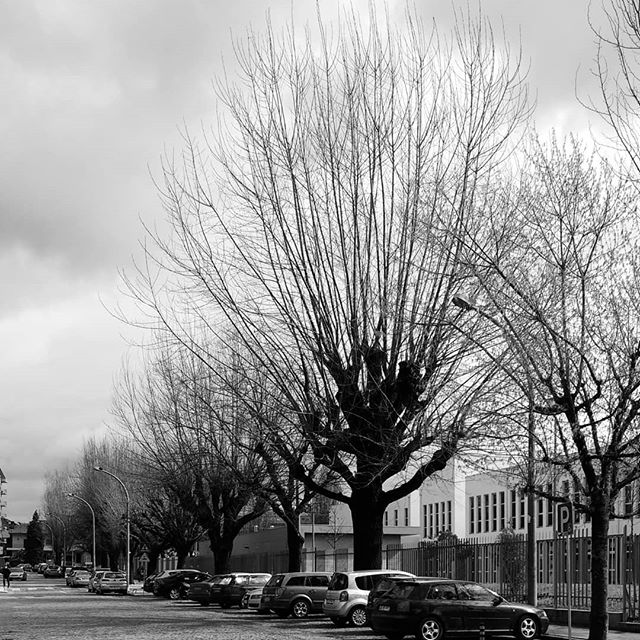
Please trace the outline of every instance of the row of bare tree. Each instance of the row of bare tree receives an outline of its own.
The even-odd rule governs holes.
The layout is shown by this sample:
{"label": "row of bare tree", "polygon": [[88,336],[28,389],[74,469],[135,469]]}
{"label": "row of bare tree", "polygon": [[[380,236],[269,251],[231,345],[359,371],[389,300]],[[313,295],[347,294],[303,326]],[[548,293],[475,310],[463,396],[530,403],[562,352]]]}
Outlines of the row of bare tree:
{"label": "row of bare tree", "polygon": [[[126,446],[117,448],[130,481],[139,487],[134,519],[147,546],[173,545],[180,557],[204,531],[210,538],[217,568],[225,569],[239,528],[270,508],[288,523],[292,567],[301,554],[298,516],[317,495],[347,504],[352,516],[356,568],[373,567],[381,563],[383,513],[389,504],[420,488],[455,457],[484,466],[506,460],[529,468],[522,489],[558,501],[570,499],[592,522],[592,640],[606,637],[607,533],[617,496],[640,479],[640,274],[638,260],[638,47],[640,43],[639,0],[611,0],[596,59],[602,92],[588,106],[605,118],[623,154],[600,155],[591,140],[539,140],[528,128],[531,110],[521,58],[497,39],[487,19],[460,12],[451,35],[425,28],[411,11],[397,28],[371,10],[368,21],[351,14],[336,32],[320,21],[317,33],[252,33],[237,46],[238,77],[226,76],[216,85],[221,110],[215,127],[196,138],[187,133],[182,156],[167,158],[160,187],[169,229],[145,229],[145,260],[123,281],[141,313],[126,320],[151,329],[143,365],[125,373],[116,394],[115,417]],[[105,522],[117,522],[114,493],[101,499],[95,477],[85,471],[104,453],[87,448],[77,474],[84,496],[103,502]],[[570,478],[575,489],[571,497],[542,490],[550,474]]]}

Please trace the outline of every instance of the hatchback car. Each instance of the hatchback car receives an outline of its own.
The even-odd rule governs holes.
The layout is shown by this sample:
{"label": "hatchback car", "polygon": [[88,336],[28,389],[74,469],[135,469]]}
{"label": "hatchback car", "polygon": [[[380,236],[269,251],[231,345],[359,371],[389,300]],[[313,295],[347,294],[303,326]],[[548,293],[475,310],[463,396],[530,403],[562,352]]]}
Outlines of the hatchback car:
{"label": "hatchback car", "polygon": [[281,618],[285,618],[291,615],[296,618],[306,618],[310,613],[322,612],[324,600],[332,573],[326,572],[294,572],[274,574],[264,587],[261,602],[261,609],[269,609]]}
{"label": "hatchback car", "polygon": [[186,597],[191,600],[198,602],[201,606],[207,606],[214,602],[217,602],[220,589],[220,582],[228,577],[228,574],[222,574],[218,575],[215,575],[209,580],[197,582],[191,584]]}
{"label": "hatchback car", "polygon": [[220,590],[217,600],[222,608],[228,608],[234,606],[243,607],[243,600],[245,609],[248,602],[248,592],[257,588],[263,588],[272,576],[268,573],[238,573],[232,575],[230,580],[222,580],[220,583]]}
{"label": "hatchback car", "polygon": [[522,640],[531,640],[545,633],[549,625],[549,620],[544,610],[528,605],[510,603],[494,592],[480,584],[467,581],[449,580],[429,578],[397,579],[390,590],[376,600],[368,609],[370,624],[373,630],[383,634],[390,640],[400,640],[409,633],[421,640],[440,640],[446,635],[478,633],[483,629],[488,634],[511,634]]}
{"label": "hatchback car", "polygon": [[75,570],[67,580],[69,586],[75,588],[87,586],[88,587],[91,574],[88,570],[83,570],[79,569]]}
{"label": "hatchback car", "polygon": [[64,577],[65,573],[65,568],[57,565],[48,565],[43,572],[43,576],[46,578],[60,578]]}
{"label": "hatchback car", "polygon": [[402,571],[388,570],[363,570],[347,572],[335,572],[330,581],[323,605],[323,611],[336,626],[340,627],[349,624],[356,627],[362,627],[366,625],[367,621],[366,609],[369,592],[385,579],[390,578],[414,578],[413,574]]}
{"label": "hatchback car", "polygon": [[198,570],[190,569],[178,569],[174,570],[170,570],[156,577],[153,584],[153,593],[155,596],[164,597],[174,600],[184,598],[191,584],[206,580],[210,580],[213,576],[207,573]]}
{"label": "hatchback car", "polygon": [[89,592],[95,592],[96,584],[98,580],[102,575],[104,573],[110,569],[97,569],[91,573],[87,587]]}
{"label": "hatchback car", "polygon": [[23,566],[17,566],[15,567],[11,567],[10,570],[9,579],[14,580],[27,581],[27,575],[26,571]]}
{"label": "hatchback car", "polygon": [[126,576],[124,572],[117,572],[106,571],[102,572],[99,572],[95,580],[95,592],[100,595],[108,593],[114,593],[127,594],[128,588]]}

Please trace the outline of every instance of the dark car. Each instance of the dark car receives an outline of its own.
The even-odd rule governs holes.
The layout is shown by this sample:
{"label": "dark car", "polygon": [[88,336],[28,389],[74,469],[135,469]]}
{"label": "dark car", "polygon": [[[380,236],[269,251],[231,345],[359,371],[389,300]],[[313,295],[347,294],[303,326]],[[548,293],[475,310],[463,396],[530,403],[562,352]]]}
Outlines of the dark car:
{"label": "dark car", "polygon": [[271,577],[270,573],[235,573],[220,581],[220,589],[217,600],[222,608],[228,608],[234,606],[242,607],[244,597],[248,592],[258,588],[264,587]]}
{"label": "dark car", "polygon": [[222,582],[228,582],[230,574],[214,575],[211,579],[200,582],[192,583],[187,594],[187,598],[197,602],[203,606],[207,606],[213,603],[217,603],[219,596]]}
{"label": "dark car", "polygon": [[65,568],[57,565],[48,565],[44,570],[42,575],[46,578],[61,578],[65,576]]}
{"label": "dark car", "polygon": [[440,640],[446,635],[478,633],[483,629],[487,634],[511,634],[522,640],[531,640],[545,633],[550,623],[544,610],[528,605],[510,603],[494,592],[480,584],[468,581],[427,578],[396,579],[393,586],[384,594],[376,598],[368,608],[368,617],[373,630],[383,634],[390,640],[400,640],[409,633],[420,640]]}
{"label": "dark car", "polygon": [[332,573],[322,572],[293,572],[289,573],[274,574],[264,588],[261,598],[261,609],[269,609],[280,617],[285,618],[290,615],[296,618],[305,618],[311,613],[322,613],[324,600]]}
{"label": "dark car", "polygon": [[184,598],[191,584],[206,580],[210,580],[213,576],[207,573],[198,570],[190,569],[178,569],[164,572],[156,577],[153,584],[153,593],[157,596],[174,599]]}

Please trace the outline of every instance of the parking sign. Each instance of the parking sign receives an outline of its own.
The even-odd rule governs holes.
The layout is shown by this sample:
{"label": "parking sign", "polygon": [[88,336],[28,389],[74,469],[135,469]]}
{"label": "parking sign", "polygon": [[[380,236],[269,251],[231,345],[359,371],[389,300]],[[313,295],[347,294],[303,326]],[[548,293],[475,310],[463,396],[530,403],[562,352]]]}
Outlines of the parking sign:
{"label": "parking sign", "polygon": [[556,515],[557,531],[559,535],[569,535],[573,533],[573,525],[574,521],[573,516],[573,509],[571,504],[565,503],[559,503],[557,507]]}

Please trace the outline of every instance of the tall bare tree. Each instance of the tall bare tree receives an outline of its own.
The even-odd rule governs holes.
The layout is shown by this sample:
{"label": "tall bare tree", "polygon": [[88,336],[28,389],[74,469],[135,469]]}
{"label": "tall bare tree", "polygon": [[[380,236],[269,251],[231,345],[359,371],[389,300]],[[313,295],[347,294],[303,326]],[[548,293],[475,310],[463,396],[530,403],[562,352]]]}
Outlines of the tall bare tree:
{"label": "tall bare tree", "polygon": [[[247,353],[260,363],[294,421],[289,426],[306,440],[312,455],[300,460],[287,453],[288,433],[279,429],[269,435],[297,477],[317,492],[349,505],[354,526],[355,567],[374,567],[381,563],[382,521],[385,506],[415,490],[476,435],[480,420],[467,418],[490,374],[479,362],[476,346],[449,323],[451,294],[465,277],[460,230],[471,232],[482,225],[482,207],[476,205],[490,193],[497,168],[511,150],[528,109],[520,59],[498,45],[488,21],[460,14],[452,37],[424,29],[413,15],[397,29],[376,16],[372,5],[369,25],[347,15],[335,32],[319,19],[319,36],[300,39],[293,28],[279,36],[269,27],[264,35],[252,33],[236,49],[239,79],[219,81],[221,111],[219,126],[201,143],[186,135],[183,166],[167,161],[162,192],[173,235],[168,241],[150,232],[149,259],[136,278],[125,279],[129,292],[160,325],[215,369],[218,355],[206,346],[223,342],[244,362]],[[342,479],[339,489],[321,485],[312,477],[319,463]]]}
{"label": "tall bare tree", "polygon": [[611,518],[624,515],[615,513],[616,497],[640,478],[640,264],[638,260],[638,223],[634,192],[609,165],[587,154],[575,139],[560,143],[553,139],[549,145],[535,144],[529,163],[521,169],[522,181],[518,188],[496,200],[492,226],[488,227],[484,245],[475,244],[478,300],[465,306],[467,312],[475,311],[493,332],[492,339],[512,352],[507,372],[536,418],[534,423],[526,421],[535,445],[536,456],[554,476],[568,479],[571,489],[568,496],[530,486],[526,489],[556,501],[570,501],[577,512],[591,519],[591,597],[590,640],[601,640],[607,635],[608,532]]}

